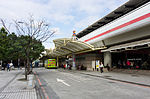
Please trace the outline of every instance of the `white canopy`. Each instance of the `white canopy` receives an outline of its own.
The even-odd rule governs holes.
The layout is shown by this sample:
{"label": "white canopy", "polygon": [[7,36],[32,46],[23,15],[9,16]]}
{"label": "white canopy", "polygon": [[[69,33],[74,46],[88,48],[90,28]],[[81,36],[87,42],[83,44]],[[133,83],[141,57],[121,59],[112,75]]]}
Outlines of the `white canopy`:
{"label": "white canopy", "polygon": [[94,46],[93,46],[89,44],[78,40],[74,40],[70,38],[63,38],[54,40],[53,41],[55,45],[55,48],[51,54],[56,55],[54,56],[59,56],[70,55],[68,54],[83,52],[84,50],[84,52],[92,50],[94,50]]}

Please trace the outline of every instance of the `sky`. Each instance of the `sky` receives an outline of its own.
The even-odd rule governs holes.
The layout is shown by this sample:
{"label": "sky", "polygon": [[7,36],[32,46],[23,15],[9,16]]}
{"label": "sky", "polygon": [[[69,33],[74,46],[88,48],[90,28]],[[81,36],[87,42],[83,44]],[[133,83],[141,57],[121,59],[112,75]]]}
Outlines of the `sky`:
{"label": "sky", "polygon": [[109,13],[117,8],[121,5],[128,1],[129,0],[0,0],[0,14],[1,12],[0,18],[1,18],[9,22],[11,22],[11,20],[15,20],[24,19],[28,17],[32,14],[36,19],[43,19],[50,23],[51,25],[50,29],[52,29],[56,31],[56,33],[50,38],[45,42],[42,44],[44,45],[46,49],[53,48],[54,48],[54,44],[53,41],[54,39],[63,38],[69,38],[73,35],[72,31],[75,30],[77,34],[78,33]]}

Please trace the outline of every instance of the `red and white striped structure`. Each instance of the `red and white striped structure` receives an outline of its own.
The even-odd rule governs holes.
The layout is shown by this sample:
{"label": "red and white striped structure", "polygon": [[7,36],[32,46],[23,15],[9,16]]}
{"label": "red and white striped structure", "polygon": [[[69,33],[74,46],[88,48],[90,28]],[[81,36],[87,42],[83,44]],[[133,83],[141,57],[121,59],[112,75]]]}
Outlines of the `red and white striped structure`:
{"label": "red and white striped structure", "polygon": [[[95,23],[90,26],[84,30],[77,34],[79,35],[76,35],[80,38],[79,40],[83,41],[92,45],[94,45],[94,47],[109,46],[111,46],[127,42],[128,41],[136,41],[138,38],[138,40],[143,39],[150,36],[150,1],[148,0],[131,0],[126,3],[109,14]],[[126,11],[127,10],[128,12],[123,15],[120,15]],[[87,31],[91,31],[92,32],[87,32]],[[118,15],[121,16],[116,17]],[[104,25],[101,25],[102,24]]]}

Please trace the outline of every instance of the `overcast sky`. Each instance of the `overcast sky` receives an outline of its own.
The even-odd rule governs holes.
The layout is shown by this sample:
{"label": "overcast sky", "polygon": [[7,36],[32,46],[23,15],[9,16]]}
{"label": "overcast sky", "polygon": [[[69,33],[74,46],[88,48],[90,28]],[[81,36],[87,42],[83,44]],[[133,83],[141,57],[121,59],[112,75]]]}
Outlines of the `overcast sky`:
{"label": "overcast sky", "polygon": [[76,30],[76,34],[77,33],[81,31],[90,25],[106,15],[124,3],[128,1],[129,0],[0,0],[0,14],[1,12],[0,18],[7,20],[21,19],[29,17],[29,14],[31,14],[35,17],[37,18],[41,18],[47,20],[52,26],[50,27],[58,31],[57,32],[52,38],[51,38],[47,40],[44,44],[45,47],[48,48],[54,48],[54,44],[52,42],[53,39],[62,38],[67,38],[71,37],[73,29],[74,30]]}

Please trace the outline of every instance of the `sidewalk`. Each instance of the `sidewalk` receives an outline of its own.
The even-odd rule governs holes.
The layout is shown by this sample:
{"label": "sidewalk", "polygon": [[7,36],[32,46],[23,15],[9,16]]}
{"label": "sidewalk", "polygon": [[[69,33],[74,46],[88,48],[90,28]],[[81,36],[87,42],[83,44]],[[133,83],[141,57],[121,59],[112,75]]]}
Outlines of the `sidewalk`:
{"label": "sidewalk", "polygon": [[24,75],[23,76],[24,70],[16,70],[18,69],[10,71],[9,72],[5,71],[0,71],[0,99],[37,99],[36,92],[35,88],[29,88],[28,86],[28,82],[24,80],[23,81]]}
{"label": "sidewalk", "polygon": [[[150,75],[144,75],[136,74],[132,73],[132,74],[127,73],[115,72],[106,72],[100,73],[100,71],[86,71],[72,70],[66,70],[66,71],[70,72],[68,71],[82,74],[93,76],[98,77],[105,79],[116,81],[133,83],[141,85],[150,87]],[[60,71],[65,71],[62,69],[60,69]]]}

